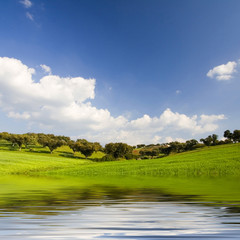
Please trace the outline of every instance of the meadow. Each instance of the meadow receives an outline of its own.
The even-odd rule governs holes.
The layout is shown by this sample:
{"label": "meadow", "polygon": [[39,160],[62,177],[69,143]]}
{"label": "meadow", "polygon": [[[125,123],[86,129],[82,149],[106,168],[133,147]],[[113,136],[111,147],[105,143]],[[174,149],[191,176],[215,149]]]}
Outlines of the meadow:
{"label": "meadow", "polygon": [[68,147],[62,147],[58,149],[52,154],[45,148],[37,146],[20,151],[13,149],[6,143],[2,143],[0,150],[0,205],[12,209],[12,206],[18,205],[29,206],[28,209],[31,213],[37,213],[37,206],[57,206],[68,205],[70,201],[76,202],[86,200],[84,199],[92,200],[109,198],[110,199],[134,199],[134,196],[140,196],[141,201],[149,201],[161,199],[166,199],[169,201],[202,201],[206,202],[239,204],[240,194],[240,144],[230,144],[204,148],[184,153],[174,154],[164,158],[143,160],[123,160],[111,162],[95,162],[91,160],[97,157],[101,157],[104,153],[94,153],[88,160],[81,154],[74,155]]}
{"label": "meadow", "polygon": [[137,160],[123,160],[111,162],[95,162],[90,160],[95,158],[103,156],[103,153],[95,153],[87,160],[83,155],[79,154],[74,155],[68,147],[64,146],[58,149],[52,155],[44,148],[39,147],[18,151],[14,150],[10,151],[5,143],[0,151],[0,175],[13,174],[47,176],[156,176],[173,177],[177,176],[182,177],[198,177],[202,176],[217,177],[229,176],[234,177],[240,176],[240,143],[234,144],[230,144],[207,147],[188,152],[180,153],[157,159]]}
{"label": "meadow", "polygon": [[117,175],[126,176],[169,176],[173,177],[177,176],[186,177],[191,177],[208,176],[212,177],[233,176],[240,176],[240,144],[232,144],[230,145],[226,145],[210,147],[189,152],[171,155],[167,157],[157,159],[120,161],[112,162],[97,163],[65,169],[60,169],[47,172],[46,175],[58,175],[81,176],[119,176]]}

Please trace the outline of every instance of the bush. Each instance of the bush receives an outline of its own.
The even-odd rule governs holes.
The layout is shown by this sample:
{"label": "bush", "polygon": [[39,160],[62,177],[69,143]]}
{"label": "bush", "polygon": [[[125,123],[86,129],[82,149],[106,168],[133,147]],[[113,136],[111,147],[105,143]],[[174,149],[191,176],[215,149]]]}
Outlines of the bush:
{"label": "bush", "polygon": [[143,160],[149,160],[149,156],[144,156],[140,158]]}
{"label": "bush", "polygon": [[102,158],[92,158],[89,160],[96,162],[102,162],[103,161]]}
{"label": "bush", "polygon": [[136,159],[139,157],[135,155],[130,153],[126,153],[128,154],[125,154],[125,158],[128,160],[132,159]]}
{"label": "bush", "polygon": [[114,158],[114,156],[110,154],[108,154],[104,156],[101,158],[101,161],[115,161],[118,159]]}

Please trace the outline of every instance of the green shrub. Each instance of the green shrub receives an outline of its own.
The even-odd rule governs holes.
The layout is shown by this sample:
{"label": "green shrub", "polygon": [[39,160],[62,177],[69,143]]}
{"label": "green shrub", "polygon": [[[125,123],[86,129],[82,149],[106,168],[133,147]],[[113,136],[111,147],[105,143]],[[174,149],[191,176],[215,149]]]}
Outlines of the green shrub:
{"label": "green shrub", "polygon": [[101,158],[101,161],[115,161],[118,159],[114,158],[114,156],[110,154],[108,154],[104,156]]}
{"label": "green shrub", "polygon": [[136,159],[139,157],[131,153],[127,153],[126,155],[125,153],[125,157],[127,160]]}

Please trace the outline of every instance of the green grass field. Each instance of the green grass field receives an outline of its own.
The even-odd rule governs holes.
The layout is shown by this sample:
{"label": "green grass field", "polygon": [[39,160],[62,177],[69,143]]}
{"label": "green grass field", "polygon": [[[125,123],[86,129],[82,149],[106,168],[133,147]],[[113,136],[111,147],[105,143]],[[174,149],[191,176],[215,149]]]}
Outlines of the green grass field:
{"label": "green grass field", "polygon": [[[46,150],[42,150],[31,152],[29,150],[17,151],[8,151],[4,149],[0,151],[0,171],[1,175],[12,174],[55,176],[178,176],[185,177],[208,176],[240,176],[240,143],[236,144],[232,144],[210,147],[205,148],[189,152],[181,153],[158,159],[140,160],[128,160],[109,162],[105,162],[97,163],[90,160],[86,160],[83,156],[79,155],[74,156],[68,148],[64,147],[56,150],[54,154],[47,153]],[[100,156],[98,152],[94,157]]]}
{"label": "green grass field", "polygon": [[[77,201],[87,199],[103,199],[107,197],[110,199],[121,199],[128,198],[132,199],[135,196],[140,196],[141,201],[156,201],[159,197],[165,199],[166,195],[172,201],[181,201],[185,200],[196,201],[202,201],[208,203],[220,204],[229,203],[239,205],[240,193],[240,144],[231,144],[206,148],[174,155],[158,159],[144,160],[127,160],[111,162],[94,162],[79,155],[75,155],[66,147],[59,148],[52,155],[45,149],[38,147],[30,151],[26,149],[19,151],[13,149],[10,151],[9,146],[5,145],[0,148],[0,206],[11,209],[11,206],[28,206],[27,210],[23,207],[23,211],[36,214],[38,210],[37,206],[64,205],[68,206],[70,201]],[[103,153],[95,153],[92,157],[101,157]]]}
{"label": "green grass field", "polygon": [[56,175],[83,176],[161,176],[178,176],[185,177],[208,176],[240,176],[240,144],[232,144],[230,145],[225,145],[206,148],[190,152],[181,153],[158,159],[140,160],[134,160],[111,162],[97,163],[65,169],[60,169],[47,172],[42,172],[39,174]]}

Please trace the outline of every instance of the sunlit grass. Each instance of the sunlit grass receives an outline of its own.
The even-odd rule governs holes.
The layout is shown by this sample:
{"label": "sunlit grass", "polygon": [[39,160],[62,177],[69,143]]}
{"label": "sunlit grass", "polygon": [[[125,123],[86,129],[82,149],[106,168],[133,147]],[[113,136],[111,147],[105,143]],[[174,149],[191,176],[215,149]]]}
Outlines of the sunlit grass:
{"label": "sunlit grass", "polygon": [[[220,146],[208,147],[190,152],[172,155],[164,158],[147,160],[126,160],[111,162],[94,162],[80,155],[76,156],[68,147],[62,147],[51,154],[43,149],[36,147],[40,151],[24,149],[21,151],[8,151],[7,145],[5,150],[0,150],[0,194],[0,206],[13,206],[21,204],[34,207],[27,210],[34,214],[37,209],[33,206],[68,205],[70,201],[89,199],[103,199],[107,196],[111,199],[117,199],[138,196],[144,201],[155,201],[161,197],[165,198],[167,196],[175,201],[187,200],[202,201],[206,202],[239,204],[240,194],[240,144],[229,144]],[[104,154],[99,152],[90,157],[100,157]]]}
{"label": "sunlit grass", "polygon": [[13,174],[36,175],[57,176],[116,176],[181,176],[185,177],[206,176],[240,176],[240,144],[229,144],[225,145],[204,148],[189,152],[181,153],[158,159],[138,160],[126,160],[110,162],[101,162],[97,163],[90,160],[94,158],[100,158],[105,154],[100,152],[94,154],[88,159],[79,153],[74,154],[70,148],[66,146],[56,149],[53,154],[51,154],[42,148],[37,146],[35,149],[24,149],[21,151],[0,150],[0,175]]}
{"label": "sunlit grass", "polygon": [[78,167],[79,165],[91,163],[89,160],[69,158],[48,154],[48,155],[40,153],[30,153],[15,151],[0,151],[0,175],[13,174],[22,174],[29,175],[35,172],[44,171],[48,171],[58,169],[66,169],[70,167]]}
{"label": "sunlit grass", "polygon": [[240,176],[240,144],[228,144],[230,145],[225,145],[206,148],[190,152],[172,155],[164,158],[147,160],[134,160],[111,162],[97,163],[65,169],[61,169],[45,173],[48,175],[54,175],[89,176],[100,176],[105,175],[112,176],[116,175],[127,176],[146,176],[144,175],[153,176],[183,176],[187,177],[202,176]]}

